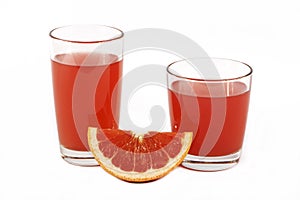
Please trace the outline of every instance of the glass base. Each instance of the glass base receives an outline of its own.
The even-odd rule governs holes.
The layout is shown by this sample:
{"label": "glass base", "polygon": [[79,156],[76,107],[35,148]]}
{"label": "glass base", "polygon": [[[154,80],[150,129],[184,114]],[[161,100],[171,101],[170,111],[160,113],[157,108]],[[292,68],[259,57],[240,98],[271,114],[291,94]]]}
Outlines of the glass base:
{"label": "glass base", "polygon": [[87,151],[77,151],[68,149],[62,146],[60,146],[60,150],[62,158],[67,162],[73,165],[80,166],[99,166],[98,162],[94,159],[94,157],[91,152]]}
{"label": "glass base", "polygon": [[186,168],[201,171],[216,171],[225,170],[230,168],[236,165],[240,159],[241,151],[228,155],[224,156],[214,156],[216,157],[210,156],[205,157],[203,156],[196,156],[188,154],[184,160],[181,165]]}

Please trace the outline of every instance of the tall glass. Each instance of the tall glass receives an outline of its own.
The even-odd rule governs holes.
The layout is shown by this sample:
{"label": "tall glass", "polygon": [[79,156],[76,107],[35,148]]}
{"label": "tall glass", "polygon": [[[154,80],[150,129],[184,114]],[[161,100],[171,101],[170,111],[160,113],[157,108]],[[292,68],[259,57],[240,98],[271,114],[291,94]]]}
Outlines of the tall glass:
{"label": "tall glass", "polygon": [[89,126],[95,126],[101,128],[117,128],[119,120],[121,86],[118,82],[121,78],[122,74],[123,44],[123,33],[121,30],[111,27],[99,25],[72,25],[53,29],[50,33],[50,37],[52,42],[51,53],[51,58],[54,96],[57,125],[61,154],[63,159],[72,164],[83,166],[90,166],[97,165],[97,163],[89,150],[87,138],[87,131]]}
{"label": "tall glass", "polygon": [[185,167],[192,169],[206,171],[216,171],[229,168],[237,164],[240,158],[246,125],[251,86],[252,68],[248,65],[241,62],[228,59],[214,58],[193,58],[172,63],[167,68],[170,114],[172,131],[190,131],[194,132],[192,145],[187,156],[182,164]]}

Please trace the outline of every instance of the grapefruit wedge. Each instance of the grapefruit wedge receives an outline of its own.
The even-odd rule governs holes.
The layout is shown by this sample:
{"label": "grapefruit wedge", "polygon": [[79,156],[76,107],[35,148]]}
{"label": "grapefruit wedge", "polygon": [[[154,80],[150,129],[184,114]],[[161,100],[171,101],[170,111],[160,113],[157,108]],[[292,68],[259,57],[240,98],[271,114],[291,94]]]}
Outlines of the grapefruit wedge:
{"label": "grapefruit wedge", "polygon": [[145,134],[136,134],[130,131],[126,131],[117,129],[100,129],[92,127],[89,127],[88,132],[88,141],[90,149],[95,158],[103,169],[112,175],[120,179],[130,182],[145,182],[158,179],[166,175],[183,161],[188,152],[192,142],[192,133],[190,132],[179,133],[171,132],[149,132]]}

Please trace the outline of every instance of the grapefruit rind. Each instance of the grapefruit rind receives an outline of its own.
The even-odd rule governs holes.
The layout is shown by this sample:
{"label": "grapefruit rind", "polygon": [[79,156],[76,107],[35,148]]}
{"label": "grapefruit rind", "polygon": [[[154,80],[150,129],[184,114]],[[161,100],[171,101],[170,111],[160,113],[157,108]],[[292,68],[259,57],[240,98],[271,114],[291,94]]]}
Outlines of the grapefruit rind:
{"label": "grapefruit rind", "polygon": [[130,182],[145,182],[155,180],[160,178],[166,175],[174,169],[179,165],[180,165],[183,160],[186,156],[190,148],[192,142],[193,134],[192,132],[184,132],[181,141],[182,146],[177,156],[173,158],[169,158],[169,162],[164,166],[162,168],[154,169],[151,168],[144,172],[125,171],[116,166],[112,164],[111,159],[104,156],[102,152],[99,150],[97,136],[98,128],[92,127],[88,127],[88,140],[90,149],[94,156],[97,161],[102,168],[110,174],[122,180]]}

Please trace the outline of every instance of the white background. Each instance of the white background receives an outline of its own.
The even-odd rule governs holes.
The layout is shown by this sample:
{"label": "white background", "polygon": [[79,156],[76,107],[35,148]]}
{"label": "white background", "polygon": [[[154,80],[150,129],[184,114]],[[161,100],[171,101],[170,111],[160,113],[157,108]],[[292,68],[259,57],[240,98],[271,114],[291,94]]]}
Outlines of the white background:
{"label": "white background", "polygon": [[[0,95],[0,199],[28,199],[32,200],[65,199],[146,199],[180,198],[187,199],[300,199],[300,145],[299,116],[300,110],[299,81],[299,61],[300,31],[299,27],[300,7],[297,1],[262,1],[258,0],[246,1],[174,1],[169,0],[133,1],[98,0],[92,1],[64,1],[60,0],[44,1],[28,1],[1,0],[0,5]],[[249,116],[242,158],[238,166],[226,171],[209,173],[199,172],[178,168],[165,177],[157,181],[144,184],[133,184],[121,181],[105,173],[100,167],[86,168],[69,165],[60,158],[59,153],[52,94],[51,71],[49,59],[49,43],[48,32],[53,28],[64,25],[79,23],[104,24],[114,26],[126,31],[141,28],[165,28],[184,34],[196,42],[212,56],[232,58],[246,62],[254,68],[254,75]]]}

